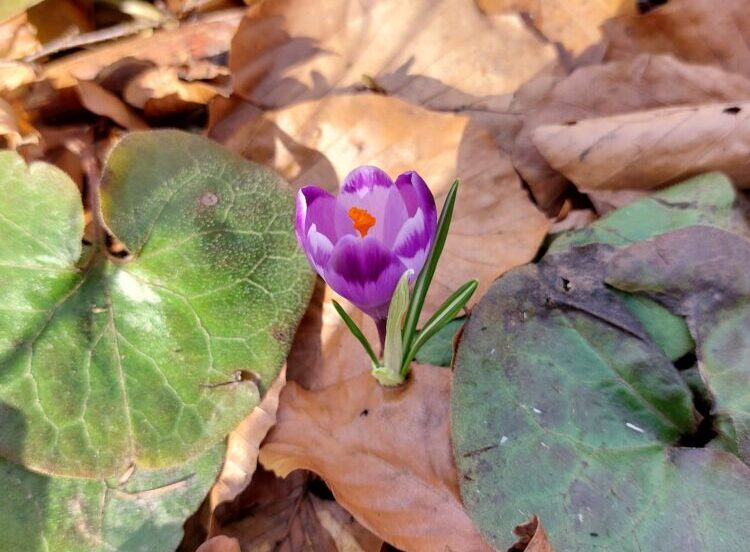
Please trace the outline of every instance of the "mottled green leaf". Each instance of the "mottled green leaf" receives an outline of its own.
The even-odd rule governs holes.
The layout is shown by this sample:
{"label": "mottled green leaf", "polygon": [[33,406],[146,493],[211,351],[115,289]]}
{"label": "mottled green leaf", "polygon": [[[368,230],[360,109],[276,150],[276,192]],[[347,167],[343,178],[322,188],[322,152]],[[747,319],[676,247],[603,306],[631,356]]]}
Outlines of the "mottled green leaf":
{"label": "mottled green leaf", "polygon": [[[737,195],[729,179],[720,173],[711,173],[695,177],[683,183],[658,192],[615,211],[583,229],[567,233],[556,239],[550,247],[549,253],[567,251],[572,247],[595,243],[601,243],[620,247],[664,233],[695,224],[706,224],[729,229],[735,222],[733,207],[737,200]],[[675,360],[695,348],[684,320],[650,299],[623,294],[622,298],[627,306],[639,320],[656,344],[660,346],[671,360]]]}
{"label": "mottled green leaf", "polygon": [[0,276],[7,290],[0,311],[0,401],[20,411],[22,424],[0,423],[0,455],[36,471],[82,477],[112,477],[133,465],[155,468],[178,464],[215,446],[258,402],[260,393],[273,381],[286,356],[296,326],[308,300],[313,278],[293,236],[293,197],[282,180],[273,173],[233,155],[206,139],[173,130],[129,134],[111,152],[104,173],[101,197],[103,221],[132,254],[124,260],[110,259],[98,252],[81,254],[83,215],[77,188],[59,171],[43,164],[26,168],[18,156],[7,152],[0,155],[0,235]]}
{"label": "mottled green leaf", "polygon": [[695,226],[657,237],[629,247],[615,255],[607,282],[625,291],[644,293],[661,302],[673,311],[685,316],[697,344],[697,354],[702,375],[713,399],[715,413],[728,416],[734,424],[740,457],[750,463],[750,336],[750,242],[741,236],[712,227]]}
{"label": "mottled green leaf", "polygon": [[453,340],[456,334],[464,324],[465,318],[462,317],[454,320],[446,325],[427,341],[423,347],[417,353],[415,359],[418,363],[444,367],[450,367],[453,354]]}
{"label": "mottled green leaf", "polygon": [[690,179],[684,182],[653,194],[614,211],[583,229],[564,234],[554,241],[549,250],[551,254],[566,251],[573,247],[596,243],[603,243],[618,247],[631,244],[664,233],[697,224],[711,225],[726,228],[733,222],[732,209],[738,198],[730,180],[721,173],[707,173]]}
{"label": "mottled green leaf", "polygon": [[542,263],[512,271],[497,281],[471,314],[457,352],[452,399],[452,432],[463,502],[483,535],[497,549],[506,549],[513,541],[512,528],[534,514],[539,514],[554,548],[565,551],[672,552],[740,550],[750,540],[750,529],[745,520],[750,504],[750,470],[735,456],[718,450],[676,448],[682,437],[695,431],[690,392],[664,353],[652,343],[639,322],[617,296],[603,285],[603,275],[617,249],[606,246],[588,246],[546,257]]}
{"label": "mottled green leaf", "polygon": [[222,462],[225,445],[221,444],[180,466],[158,470],[136,470],[126,482],[47,477],[27,470],[11,462],[0,460],[0,486],[4,495],[0,505],[1,549],[28,552],[111,552],[146,552],[175,550],[182,537],[184,520],[198,508],[214,481]]}

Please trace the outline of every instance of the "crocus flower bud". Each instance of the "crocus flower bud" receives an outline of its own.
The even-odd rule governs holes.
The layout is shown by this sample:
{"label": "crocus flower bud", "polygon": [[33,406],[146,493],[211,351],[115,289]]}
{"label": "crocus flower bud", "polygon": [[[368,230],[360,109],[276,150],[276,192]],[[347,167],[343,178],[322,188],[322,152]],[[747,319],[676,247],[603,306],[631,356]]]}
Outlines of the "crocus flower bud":
{"label": "crocus flower bud", "polygon": [[396,285],[403,274],[412,269],[411,282],[415,279],[423,267],[435,238],[437,219],[434,197],[422,178],[415,171],[402,174],[394,181],[381,169],[371,166],[362,166],[351,172],[345,179],[340,193],[337,197],[322,189],[314,186],[303,187],[298,193],[296,207],[296,232],[298,240],[313,267],[329,286],[383,326]]}

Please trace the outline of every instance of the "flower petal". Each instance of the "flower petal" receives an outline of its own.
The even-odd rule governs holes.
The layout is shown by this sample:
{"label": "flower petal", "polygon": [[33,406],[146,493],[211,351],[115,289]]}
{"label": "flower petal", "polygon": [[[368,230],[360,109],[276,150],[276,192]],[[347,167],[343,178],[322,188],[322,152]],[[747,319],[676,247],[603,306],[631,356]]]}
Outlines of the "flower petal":
{"label": "flower petal", "polygon": [[361,166],[349,173],[344,180],[341,190],[343,194],[355,194],[361,197],[370,192],[373,188],[378,187],[389,188],[393,186],[393,182],[389,176],[382,170],[373,166]]}
{"label": "flower petal", "polygon": [[363,239],[351,236],[343,236],[335,246],[325,271],[324,278],[334,291],[346,298],[367,314],[377,319],[384,319],[387,315],[388,306],[399,278],[407,269],[399,259],[376,239],[369,236]]}
{"label": "flower petal", "polygon": [[308,232],[306,246],[305,244],[304,251],[317,273],[323,277],[326,267],[329,263],[333,249],[333,245],[329,238],[324,234],[317,231],[317,225],[313,223]]}
{"label": "flower petal", "polygon": [[426,231],[429,235],[434,236],[437,224],[437,214],[435,202],[433,195],[423,179],[414,171],[409,171],[398,176],[396,180],[395,185],[403,197],[409,216],[414,217],[418,209],[422,209],[425,219],[425,227]]}
{"label": "flower petal", "polygon": [[431,247],[434,240],[434,229],[431,233],[427,227],[426,218],[421,208],[404,224],[395,240],[393,247],[393,252],[407,268],[414,270],[416,277],[423,267]]}
{"label": "flower petal", "polygon": [[[353,171],[345,178],[339,198],[342,208],[346,212],[353,207],[365,210],[377,220],[368,235],[377,239],[387,247],[391,246],[399,230],[409,216],[402,197],[388,175],[379,168],[371,166],[363,166]],[[352,227],[350,221],[347,227]]]}
{"label": "flower petal", "polygon": [[346,213],[335,196],[323,189],[315,186],[308,186],[300,189],[297,195],[297,212],[295,228],[300,244],[304,247],[304,240],[313,224],[317,225],[317,232],[321,233],[327,237],[331,243],[336,243],[339,237],[346,234],[356,234]]}

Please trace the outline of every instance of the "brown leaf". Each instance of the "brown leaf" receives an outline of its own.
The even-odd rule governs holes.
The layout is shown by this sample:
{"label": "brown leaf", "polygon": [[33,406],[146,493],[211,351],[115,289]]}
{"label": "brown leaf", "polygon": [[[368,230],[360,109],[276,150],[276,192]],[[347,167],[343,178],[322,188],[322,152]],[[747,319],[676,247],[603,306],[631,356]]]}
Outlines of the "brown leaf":
{"label": "brown leaf", "polygon": [[[209,493],[209,509],[212,514],[220,504],[233,500],[249,485],[256,468],[260,444],[270,429],[276,422],[276,414],[278,406],[280,393],[286,383],[286,367],[284,367],[275,381],[269,389],[261,402],[228,436],[227,447],[224,464],[216,482]],[[213,514],[209,523],[209,535],[215,535],[218,529]]]}
{"label": "brown leaf", "polygon": [[230,62],[236,94],[264,107],[281,107],[302,101],[321,97],[332,91],[375,88],[419,104],[439,109],[457,109],[476,108],[502,111],[505,100],[500,96],[511,92],[556,57],[554,48],[538,39],[515,14],[490,18],[482,15],[474,4],[466,0],[381,0],[377,1],[329,0],[322,12],[320,6],[307,0],[272,0],[255,5],[242,23],[232,44]]}
{"label": "brown leaf", "polygon": [[30,22],[36,29],[36,33],[41,43],[45,44],[55,39],[76,35],[95,30],[93,4],[72,0],[56,0],[52,2],[40,2],[26,11]]}
{"label": "brown leaf", "polygon": [[599,0],[580,2],[553,0],[476,0],[479,7],[487,13],[525,12],[533,23],[548,40],[555,42],[559,42],[575,54],[601,39],[599,27],[607,19],[617,14],[636,13],[636,2],[624,0]]}
{"label": "brown leaf", "polygon": [[0,97],[0,139],[4,139],[6,146],[11,149],[15,149],[21,145],[33,143],[37,143],[39,139],[38,133],[33,130],[27,133],[22,133],[17,119],[17,115],[12,106]]}
{"label": "brown leaf", "polygon": [[548,162],[583,190],[642,189],[653,189],[683,180],[693,175],[713,171],[724,171],[739,187],[750,187],[750,102],[740,102],[668,108],[584,121],[572,126],[554,125],[540,127],[533,134],[534,143]]}
{"label": "brown leaf", "polygon": [[514,533],[518,536],[518,540],[512,547],[508,549],[508,552],[555,552],[548,540],[546,533],[538,516],[534,515],[529,521],[514,528]]}
{"label": "brown leaf", "polygon": [[152,34],[123,39],[99,46],[89,51],[62,57],[45,65],[42,76],[54,82],[57,88],[74,86],[77,80],[93,80],[101,70],[123,58],[131,57],[152,62],[158,66],[171,66],[188,65],[194,60],[209,58],[225,53],[243,15],[244,9],[231,9],[208,15],[192,23],[188,23],[173,29],[156,31]]}
{"label": "brown leaf", "polygon": [[42,46],[36,35],[36,30],[33,25],[29,22],[26,13],[22,13],[8,20],[4,21],[0,24],[0,59],[5,61],[10,60],[17,60],[34,53],[39,50]]}
{"label": "brown leaf", "polygon": [[478,278],[481,286],[475,296],[475,302],[500,274],[533,258],[546,233],[548,221],[531,203],[507,157],[500,152],[487,132],[463,116],[432,112],[397,99],[378,95],[342,95],[296,105],[261,116],[256,108],[235,100],[214,102],[225,118],[214,117],[209,132],[212,137],[250,158],[273,167],[296,186],[313,184],[334,190],[350,170],[362,164],[375,164],[393,176],[408,170],[417,170],[427,182],[440,204],[454,179],[459,177],[461,184],[450,233],[425,308],[425,314],[431,314],[444,298],[469,279]]}
{"label": "brown leaf", "polygon": [[532,141],[532,134],[539,126],[575,122],[591,118],[675,105],[750,99],[750,79],[727,73],[718,68],[687,64],[670,57],[644,54],[632,60],[582,67],[567,76],[547,75],[531,81],[519,90],[514,100],[513,109],[523,113],[523,126],[516,140],[513,155],[513,164],[528,184],[536,200],[542,208],[555,212],[559,208],[561,196],[567,185],[567,180],[548,164]]}
{"label": "brown leaf", "polygon": [[124,100],[132,106],[142,109],[147,117],[155,117],[174,114],[190,110],[207,103],[220,92],[219,88],[201,81],[189,82],[180,79],[178,67],[161,67],[147,70],[142,72],[130,80],[124,88],[123,93]]}
{"label": "brown leaf", "polygon": [[196,552],[241,552],[240,545],[237,539],[228,537],[221,535],[223,536],[216,536],[205,542],[198,548]]}
{"label": "brown leaf", "polygon": [[607,59],[627,59],[642,52],[660,54],[665,53],[693,63],[719,66],[729,71],[750,76],[750,46],[747,38],[750,34],[750,13],[744,0],[671,0],[665,5],[657,8],[642,16],[624,16],[613,20],[604,25],[604,33],[608,41]]}
{"label": "brown leaf", "polygon": [[109,118],[121,126],[129,130],[142,130],[150,128],[145,121],[126,105],[118,97],[99,85],[93,81],[78,81],[77,90],[81,103],[85,108],[94,113]]}
{"label": "brown leaf", "polygon": [[90,126],[82,125],[50,127],[39,126],[40,139],[38,143],[24,146],[22,150],[23,155],[27,162],[43,160],[54,164],[66,172],[78,185],[82,190],[83,180],[83,170],[81,166],[80,152],[75,145],[80,144],[92,145],[94,141],[94,132]]}
{"label": "brown leaf", "polygon": [[260,454],[260,463],[283,476],[299,468],[308,469],[322,476],[340,504],[349,511],[366,527],[393,545],[406,550],[459,550],[468,552],[487,549],[461,505],[450,443],[449,410],[451,372],[447,369],[416,365],[407,384],[398,388],[382,388],[369,373],[362,373],[317,391],[308,391],[291,382],[282,394],[277,426],[269,434]]}
{"label": "brown leaf", "polygon": [[318,552],[379,552],[383,542],[363,527],[335,501],[322,499],[311,492],[312,478],[308,472],[296,471],[284,480],[260,468],[251,486],[240,498],[242,509],[235,515],[240,518],[228,524],[223,530],[223,534],[237,538],[242,550],[247,552],[272,551],[293,552],[307,550]]}

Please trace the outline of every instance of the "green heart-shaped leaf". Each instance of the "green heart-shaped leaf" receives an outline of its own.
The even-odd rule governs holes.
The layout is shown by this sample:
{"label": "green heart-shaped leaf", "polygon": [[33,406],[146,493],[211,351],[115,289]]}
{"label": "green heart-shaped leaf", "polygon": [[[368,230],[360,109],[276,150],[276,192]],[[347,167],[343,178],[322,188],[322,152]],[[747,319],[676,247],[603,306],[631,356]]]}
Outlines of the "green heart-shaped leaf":
{"label": "green heart-shaped leaf", "polygon": [[111,152],[104,172],[101,196],[103,222],[131,253],[129,259],[114,260],[96,251],[82,251],[83,214],[77,189],[61,172],[43,164],[27,168],[13,152],[0,154],[0,234],[0,277],[8,291],[0,311],[0,402],[21,412],[20,423],[0,423],[0,456],[45,473],[83,477],[109,477],[123,472],[132,464],[152,468],[172,465],[204,452],[224,437],[258,403],[260,394],[277,375],[312,289],[312,276],[293,234],[294,199],[284,182],[270,171],[233,155],[211,141],[176,130],[129,134]]}
{"label": "green heart-shaped leaf", "polygon": [[[549,253],[565,252],[572,247],[595,243],[600,243],[620,247],[661,234],[696,224],[714,225],[726,229],[736,224],[733,207],[737,199],[737,195],[729,179],[721,173],[711,173],[695,177],[616,210],[585,228],[563,234],[550,245]],[[684,320],[648,298],[623,294],[621,298],[641,323],[648,334],[672,361],[695,349],[694,344]]]}
{"label": "green heart-shaped leaf", "polygon": [[0,460],[0,486],[3,490],[3,499],[0,505],[0,528],[2,532],[2,549],[29,552],[43,551],[66,552],[98,551],[105,552],[116,550],[122,552],[175,550],[182,537],[184,519],[196,510],[213,483],[221,464],[225,447],[221,444],[179,466],[160,470],[136,470],[126,482],[49,477],[34,473],[8,461]]}
{"label": "green heart-shaped leaf", "polygon": [[701,373],[714,402],[715,414],[726,415],[732,420],[736,432],[734,449],[744,461],[750,463],[750,335],[750,274],[750,243],[747,239],[716,228],[694,226],[636,244],[618,253],[614,258],[607,281],[618,288],[630,292],[642,292],[668,306],[672,311],[685,316],[697,343],[697,354]]}
{"label": "green heart-shaped leaf", "polygon": [[497,281],[475,309],[465,327],[456,358],[452,398],[452,432],[463,500],[468,512],[486,539],[499,550],[512,544],[512,527],[538,513],[555,549],[569,551],[717,551],[742,549],[750,538],[750,528],[744,519],[750,507],[750,469],[735,456],[719,450],[679,448],[680,439],[696,431],[690,393],[679,374],[618,296],[603,285],[604,275],[617,250],[609,246],[592,245],[545,257],[542,263],[512,271]]}

